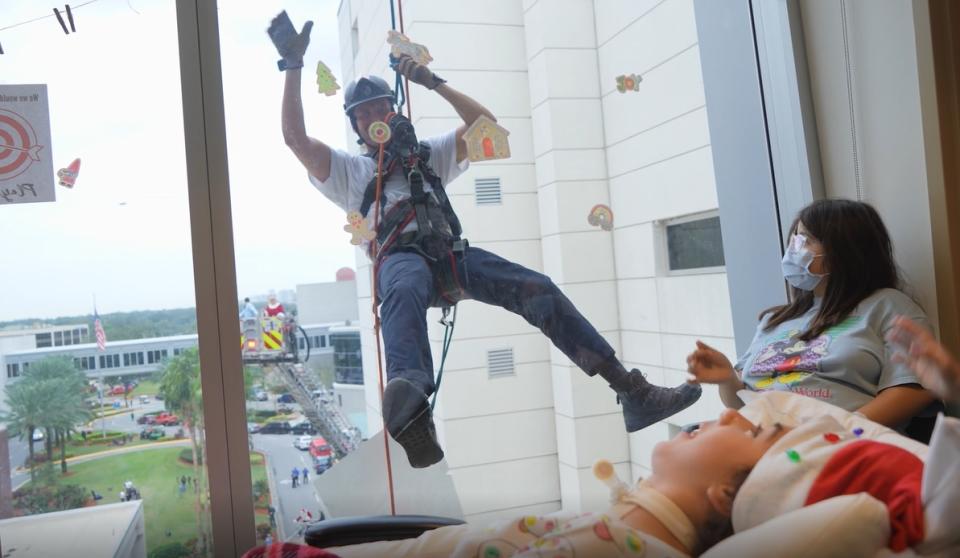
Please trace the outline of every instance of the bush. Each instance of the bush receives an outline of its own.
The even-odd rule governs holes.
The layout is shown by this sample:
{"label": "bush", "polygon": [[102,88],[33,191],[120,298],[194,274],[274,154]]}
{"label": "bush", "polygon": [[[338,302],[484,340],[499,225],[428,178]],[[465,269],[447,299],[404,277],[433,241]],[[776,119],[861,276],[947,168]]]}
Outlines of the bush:
{"label": "bush", "polygon": [[265,499],[266,496],[269,495],[269,487],[268,483],[266,479],[259,479],[253,483],[253,494],[255,502],[260,503],[261,498]]}
{"label": "bush", "polygon": [[[179,457],[181,461],[183,461],[189,464],[193,464],[193,450],[190,448],[186,448],[181,451]],[[199,463],[199,465],[203,466],[202,458],[202,454],[198,452],[197,456]]]}
{"label": "bush", "polygon": [[32,483],[30,486],[17,490],[13,496],[15,508],[29,515],[74,509],[85,506],[90,497],[90,493],[83,487],[76,485],[65,485]]}
{"label": "bush", "polygon": [[191,554],[190,550],[180,542],[175,542],[163,545],[153,549],[148,555],[149,558],[188,558]]}
{"label": "bush", "polygon": [[266,536],[271,534],[271,526],[267,523],[260,523],[255,526],[258,541],[264,541],[266,538]]}

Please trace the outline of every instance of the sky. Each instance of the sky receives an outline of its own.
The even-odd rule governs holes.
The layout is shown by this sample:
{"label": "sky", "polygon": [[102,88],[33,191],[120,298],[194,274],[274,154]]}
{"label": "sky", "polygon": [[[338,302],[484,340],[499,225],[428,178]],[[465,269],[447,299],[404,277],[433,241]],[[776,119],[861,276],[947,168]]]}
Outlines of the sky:
{"label": "sky", "polygon": [[[2,0],[0,19],[0,85],[45,83],[48,89],[54,172],[79,157],[83,161],[74,189],[56,186],[56,202],[0,205],[0,321],[91,313],[95,302],[99,313],[195,306],[187,192],[175,0],[99,0],[73,9],[76,32],[65,36],[54,16],[11,28],[15,24],[53,13],[49,6],[30,0]],[[308,182],[306,172],[284,144],[280,124],[280,105],[284,75],[275,67],[278,56],[265,31],[272,17],[285,8],[298,30],[307,18],[315,21],[306,57],[302,93],[308,134],[336,148],[345,149],[347,141],[342,95],[327,97],[317,92],[314,72],[318,59],[331,68],[341,85],[337,10],[340,0],[220,0],[219,19],[232,210],[239,296],[258,296],[272,289],[293,289],[297,284],[331,281],[340,267],[355,267],[355,252],[343,227],[345,215]]]}

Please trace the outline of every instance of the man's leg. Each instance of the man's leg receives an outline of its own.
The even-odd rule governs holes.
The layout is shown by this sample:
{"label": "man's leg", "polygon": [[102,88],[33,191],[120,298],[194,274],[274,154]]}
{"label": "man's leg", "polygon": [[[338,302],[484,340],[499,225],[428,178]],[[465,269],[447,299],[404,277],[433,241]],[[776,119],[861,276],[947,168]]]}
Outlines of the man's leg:
{"label": "man's leg", "polygon": [[396,252],[386,257],[380,266],[377,286],[381,304],[380,312],[388,380],[401,377],[411,382],[427,396],[434,392],[433,366],[426,323],[426,312],[434,293],[433,277],[425,260],[415,253]]}
{"label": "man's leg", "polygon": [[433,367],[426,322],[426,312],[434,293],[433,277],[425,260],[417,254],[398,252],[385,257],[379,268],[377,287],[381,303],[380,310],[388,379],[383,398],[383,414],[388,432],[404,448],[411,466],[418,468],[429,466],[443,459],[443,452],[438,443],[427,396],[434,391]]}
{"label": "man's leg", "polygon": [[458,271],[468,294],[476,300],[499,306],[520,315],[550,338],[554,345],[590,376],[598,374],[606,380],[616,392],[623,407],[626,430],[633,432],[679,412],[696,401],[701,394],[699,386],[684,384],[675,388],[665,388],[649,384],[639,371],[627,372],[617,358],[613,349],[548,277],[478,248],[469,247],[460,262]]}

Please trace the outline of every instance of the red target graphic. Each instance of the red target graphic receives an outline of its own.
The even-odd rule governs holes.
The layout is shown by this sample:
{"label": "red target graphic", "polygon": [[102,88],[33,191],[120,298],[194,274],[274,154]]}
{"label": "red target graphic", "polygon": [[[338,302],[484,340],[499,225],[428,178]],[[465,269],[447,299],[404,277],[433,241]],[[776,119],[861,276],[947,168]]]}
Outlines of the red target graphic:
{"label": "red target graphic", "polygon": [[11,179],[26,171],[34,163],[40,160],[39,153],[43,146],[37,144],[37,136],[29,122],[17,113],[4,109],[0,109],[0,181]]}

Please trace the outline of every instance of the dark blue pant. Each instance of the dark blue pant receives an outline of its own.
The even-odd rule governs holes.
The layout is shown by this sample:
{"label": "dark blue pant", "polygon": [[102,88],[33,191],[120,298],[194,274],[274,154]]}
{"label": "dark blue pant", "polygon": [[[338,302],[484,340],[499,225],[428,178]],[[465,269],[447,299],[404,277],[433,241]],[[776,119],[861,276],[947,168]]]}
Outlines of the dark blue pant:
{"label": "dark blue pant", "polygon": [[[548,277],[478,248],[468,247],[457,263],[457,273],[469,298],[504,308],[521,316],[548,336],[557,348],[588,374],[594,374],[598,365],[613,358],[615,351]],[[385,257],[379,268],[378,287],[381,303],[380,309],[388,378],[402,377],[418,385],[429,395],[434,391],[433,364],[427,332],[426,311],[435,297],[435,285],[428,263],[418,253],[396,252]]]}

